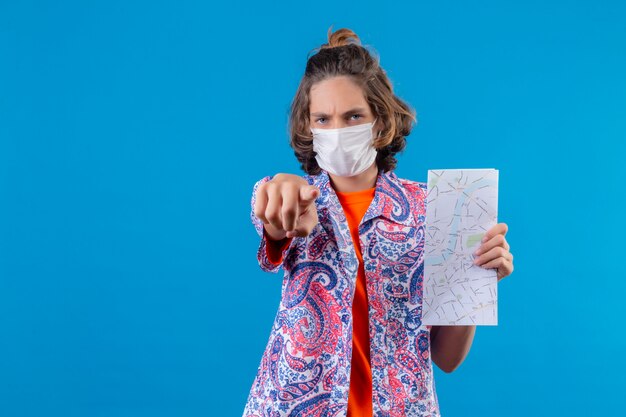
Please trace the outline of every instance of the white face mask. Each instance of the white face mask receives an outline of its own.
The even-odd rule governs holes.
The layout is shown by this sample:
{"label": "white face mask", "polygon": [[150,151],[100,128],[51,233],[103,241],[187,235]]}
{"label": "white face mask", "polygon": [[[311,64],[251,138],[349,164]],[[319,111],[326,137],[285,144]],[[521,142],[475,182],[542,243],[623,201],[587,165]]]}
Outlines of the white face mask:
{"label": "white face mask", "polygon": [[319,166],[330,173],[340,176],[353,176],[361,173],[371,166],[375,160],[377,152],[373,145],[373,136],[372,129],[376,120],[374,122],[366,123],[342,128],[330,129],[326,129],[310,128],[313,135],[313,149],[316,153],[316,160]]}

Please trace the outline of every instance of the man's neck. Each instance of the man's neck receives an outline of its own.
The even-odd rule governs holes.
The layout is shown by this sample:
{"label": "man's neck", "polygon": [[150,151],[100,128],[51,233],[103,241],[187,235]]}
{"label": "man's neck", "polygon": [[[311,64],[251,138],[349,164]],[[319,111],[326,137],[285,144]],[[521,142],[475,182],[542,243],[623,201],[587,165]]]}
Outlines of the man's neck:
{"label": "man's neck", "polygon": [[378,175],[378,171],[377,164],[374,162],[371,167],[359,174],[351,177],[336,176],[329,173],[331,184],[334,190],[340,192],[351,192],[360,191],[375,187]]}

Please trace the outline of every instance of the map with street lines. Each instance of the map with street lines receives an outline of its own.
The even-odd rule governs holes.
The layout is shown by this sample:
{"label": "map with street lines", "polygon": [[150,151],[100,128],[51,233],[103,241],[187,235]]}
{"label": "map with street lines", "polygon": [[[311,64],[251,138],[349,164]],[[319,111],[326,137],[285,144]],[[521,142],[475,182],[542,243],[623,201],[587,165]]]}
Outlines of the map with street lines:
{"label": "map with street lines", "polygon": [[486,231],[497,224],[498,178],[498,169],[446,169],[428,171],[427,187],[425,245],[422,317],[422,323],[429,325],[497,325],[497,277],[495,268],[487,269],[473,263],[476,256],[472,255],[479,247]]}

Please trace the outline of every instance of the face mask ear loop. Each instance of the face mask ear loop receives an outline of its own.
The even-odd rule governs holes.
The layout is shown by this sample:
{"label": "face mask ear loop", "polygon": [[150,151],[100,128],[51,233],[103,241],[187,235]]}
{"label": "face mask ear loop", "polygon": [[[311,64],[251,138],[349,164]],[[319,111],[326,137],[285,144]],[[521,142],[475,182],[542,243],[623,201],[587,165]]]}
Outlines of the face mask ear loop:
{"label": "face mask ear loop", "polygon": [[[374,120],[374,122],[372,122],[374,127],[375,124],[377,119],[378,119],[377,116]],[[381,130],[379,130],[377,136],[377,138],[379,138],[381,133]]]}

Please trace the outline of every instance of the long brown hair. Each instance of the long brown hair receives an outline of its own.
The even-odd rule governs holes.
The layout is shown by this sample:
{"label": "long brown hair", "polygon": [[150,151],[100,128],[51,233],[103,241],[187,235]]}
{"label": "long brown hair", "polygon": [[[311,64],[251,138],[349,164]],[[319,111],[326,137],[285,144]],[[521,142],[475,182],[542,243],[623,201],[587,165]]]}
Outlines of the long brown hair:
{"label": "long brown hair", "polygon": [[395,154],[404,150],[406,143],[405,137],[409,135],[417,120],[415,112],[410,106],[394,94],[391,83],[384,70],[380,65],[378,56],[364,47],[356,34],[351,29],[343,28],[331,33],[332,25],[328,32],[328,42],[315,49],[316,53],[308,58],[305,71],[290,108],[289,123],[290,144],[303,170],[310,175],[317,175],[322,171],[316,160],[310,128],[310,89],[316,83],[335,76],[343,75],[348,76],[362,88],[366,99],[375,117],[383,123],[383,128],[378,138],[374,139],[374,145],[377,150],[376,162],[379,170],[385,172],[395,169],[397,162]]}

